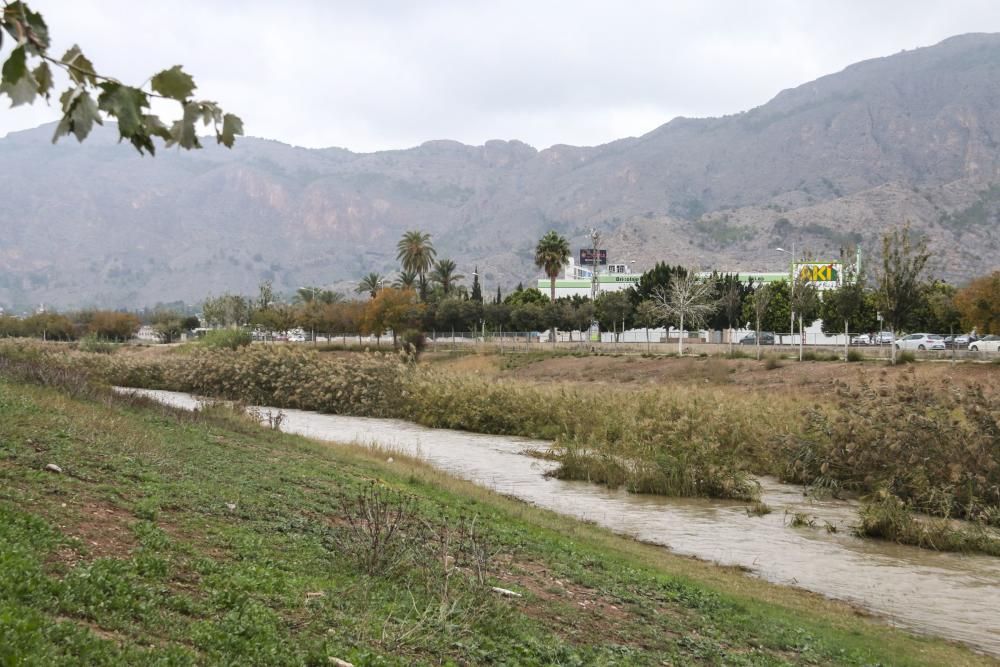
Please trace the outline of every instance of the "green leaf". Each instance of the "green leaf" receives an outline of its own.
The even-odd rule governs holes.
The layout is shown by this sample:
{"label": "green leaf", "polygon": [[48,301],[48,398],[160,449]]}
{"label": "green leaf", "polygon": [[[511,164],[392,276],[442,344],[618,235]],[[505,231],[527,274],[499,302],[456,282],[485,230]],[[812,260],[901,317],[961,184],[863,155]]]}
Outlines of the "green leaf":
{"label": "green leaf", "polygon": [[42,62],[33,72],[32,74],[37,84],[37,92],[49,100],[51,89],[53,85],[51,70],[46,62]]}
{"label": "green leaf", "polygon": [[80,49],[77,45],[73,45],[64,55],[61,62],[69,67],[69,74],[72,80],[77,83],[81,83],[88,82],[92,85],[96,85],[96,78],[93,65],[82,53]]}
{"label": "green leaf", "polygon": [[91,131],[95,120],[98,124],[102,124],[97,105],[88,92],[84,91],[75,98],[72,110],[70,114],[71,120],[71,126],[70,130],[74,134],[80,143],[88,136]]}
{"label": "green leaf", "polygon": [[221,135],[217,135],[217,141],[231,149],[237,135],[243,136],[243,124],[241,119],[236,115],[226,113],[223,118],[223,126]]}
{"label": "green leaf", "polygon": [[23,6],[22,16],[30,32],[28,41],[24,44],[29,52],[34,55],[41,55],[49,46],[49,37],[47,25],[42,17],[39,13],[31,11],[23,2],[11,3]]}
{"label": "green leaf", "polygon": [[196,86],[192,77],[181,70],[181,66],[177,65],[167,70],[161,71],[152,78],[151,83],[152,89],[159,94],[182,102],[190,97]]}
{"label": "green leaf", "polygon": [[86,90],[79,86],[74,89],[67,89],[60,97],[64,112],[52,138],[52,143],[56,143],[60,137],[72,133],[81,142],[86,138],[92,129],[94,123],[103,124],[96,103]]}
{"label": "green leaf", "polygon": [[10,98],[12,107],[32,103],[38,91],[38,85],[26,66],[24,46],[20,46],[13,50],[2,68],[2,80],[0,80],[0,93],[5,94]]}
{"label": "green leaf", "polygon": [[23,46],[19,46],[13,50],[8,58],[4,63],[2,69],[2,77],[4,84],[14,86],[24,76],[28,73],[25,50]]}
{"label": "green leaf", "polygon": [[0,94],[5,93],[11,100],[11,106],[14,107],[32,103],[37,93],[37,85],[30,74],[21,78],[16,84],[10,85],[6,81],[0,82]]}
{"label": "green leaf", "polygon": [[130,138],[138,132],[143,132],[143,115],[142,110],[149,107],[148,95],[139,89],[114,82],[102,82],[99,86],[103,91],[98,98],[98,104],[99,108],[117,119],[119,131],[121,138]]}
{"label": "green leaf", "polygon": [[196,133],[195,124],[201,114],[200,104],[193,102],[189,102],[184,105],[184,111],[182,119],[174,122],[170,130],[171,138],[167,146],[177,145],[185,149],[200,148],[201,146]]}
{"label": "green leaf", "polygon": [[157,115],[144,115],[143,120],[146,133],[152,136],[156,136],[161,138],[168,142],[172,139],[170,131]]}

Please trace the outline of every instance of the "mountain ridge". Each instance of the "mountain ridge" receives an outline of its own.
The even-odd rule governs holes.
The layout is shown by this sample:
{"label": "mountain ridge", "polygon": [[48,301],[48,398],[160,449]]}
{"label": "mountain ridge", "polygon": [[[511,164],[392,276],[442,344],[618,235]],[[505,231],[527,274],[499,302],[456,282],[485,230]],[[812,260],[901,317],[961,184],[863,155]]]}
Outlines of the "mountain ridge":
{"label": "mountain ridge", "polygon": [[46,126],[13,133],[0,140],[0,176],[9,187],[0,216],[0,305],[17,308],[36,304],[133,306],[177,299],[192,301],[227,290],[250,292],[259,280],[272,279],[283,292],[308,283],[343,287],[370,270],[389,272],[395,264],[394,243],[406,228],[432,232],[440,255],[454,257],[466,275],[478,264],[488,291],[533,279],[532,246],[542,233],[554,228],[580,247],[591,227],[602,229],[617,260],[635,259],[640,270],[659,260],[710,268],[767,269],[785,265],[773,246],[791,243],[827,256],[844,243],[859,243],[871,257],[882,229],[907,220],[935,242],[938,274],[956,282],[997,267],[1000,244],[1000,147],[1000,36],[978,33],[950,38],[937,45],[855,63],[839,72],[779,92],[764,104],[736,114],[700,119],[676,118],[643,135],[587,147],[557,144],[540,150],[518,140],[490,140],[477,147],[446,139],[395,150],[359,154],[339,147],[309,149],[260,138],[243,138],[231,152],[212,146],[190,153],[163,151],[154,159],[140,158],[105,128],[81,146],[64,140],[52,147]]}

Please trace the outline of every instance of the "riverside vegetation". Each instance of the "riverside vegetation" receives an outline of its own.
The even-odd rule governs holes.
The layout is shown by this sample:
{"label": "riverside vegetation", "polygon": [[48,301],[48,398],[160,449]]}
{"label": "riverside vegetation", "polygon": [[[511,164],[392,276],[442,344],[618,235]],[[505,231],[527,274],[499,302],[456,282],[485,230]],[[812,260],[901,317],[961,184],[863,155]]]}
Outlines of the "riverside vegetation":
{"label": "riverside vegetation", "polygon": [[[772,475],[822,493],[857,494],[874,503],[862,510],[862,516],[883,516],[891,509],[899,514],[896,521],[861,521],[859,533],[928,547],[980,551],[1000,556],[1000,446],[1000,399],[974,386],[922,387],[903,371],[893,383],[838,384],[832,393],[836,400],[822,403],[789,393],[762,394],[716,387],[689,386],[610,392],[564,385],[547,386],[464,375],[417,364],[406,355],[326,355],[299,348],[256,346],[240,350],[212,349],[161,355],[56,353],[41,345],[6,345],[2,357],[82,370],[101,382],[156,389],[169,389],[255,404],[358,416],[404,418],[426,426],[554,440],[552,451],[538,453],[559,460],[556,476],[624,487],[633,492],[740,499],[752,503],[760,497],[755,475]],[[948,519],[966,519],[973,525],[925,521],[914,513]]]}
{"label": "riverside vegetation", "polygon": [[[75,368],[46,362],[37,352],[14,355],[7,348],[0,364],[0,493],[0,662],[7,664],[171,664],[320,665],[335,657],[360,665],[458,664],[820,664],[975,665],[989,662],[965,649],[929,638],[913,637],[858,615],[845,605],[745,577],[742,573],[683,558],[499,496],[400,458],[392,463],[361,449],[321,444],[258,425],[238,411],[219,405],[192,414],[114,393],[93,383],[89,360],[81,357]],[[243,362],[272,372],[297,358],[267,353]],[[361,365],[378,379],[394,363],[369,359]],[[230,364],[238,358],[213,353],[196,363]],[[361,407],[376,394],[355,395]],[[161,383],[177,370],[159,369]],[[497,594],[495,587],[513,591],[522,597]],[[242,375],[228,389],[236,395]]]}

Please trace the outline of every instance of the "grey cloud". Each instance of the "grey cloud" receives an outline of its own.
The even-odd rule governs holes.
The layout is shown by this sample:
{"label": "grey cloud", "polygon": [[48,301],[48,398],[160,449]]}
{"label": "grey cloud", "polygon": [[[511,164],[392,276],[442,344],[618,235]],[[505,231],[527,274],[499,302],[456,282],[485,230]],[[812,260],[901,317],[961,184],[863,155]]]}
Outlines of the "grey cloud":
{"label": "grey cloud", "polygon": [[[183,63],[196,77],[202,94],[243,115],[249,133],[307,146],[344,146],[357,151],[405,147],[441,137],[477,144],[491,138],[518,138],[540,147],[557,143],[594,144],[648,131],[678,115],[695,116],[731,114],[764,103],[781,90],[839,70],[856,61],[932,44],[959,32],[1000,30],[1000,14],[989,0],[958,2],[803,2],[783,0],[768,3],[722,2],[427,2],[205,2],[137,3],[120,0],[52,0],[33,3],[46,15],[59,49],[77,41],[101,69],[138,84],[160,67]],[[55,119],[55,109],[39,107],[0,113],[0,134]]]}

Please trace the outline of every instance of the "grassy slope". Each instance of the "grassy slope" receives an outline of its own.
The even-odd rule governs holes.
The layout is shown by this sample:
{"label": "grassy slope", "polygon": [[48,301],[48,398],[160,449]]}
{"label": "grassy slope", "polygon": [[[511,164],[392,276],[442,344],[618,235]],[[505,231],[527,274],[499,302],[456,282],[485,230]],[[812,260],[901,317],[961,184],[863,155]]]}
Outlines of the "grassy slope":
{"label": "grassy slope", "polygon": [[[470,664],[980,664],[988,661],[944,642],[911,637],[853,613],[850,608],[805,593],[766,584],[736,572],[672,555],[455,481],[413,462],[384,463],[356,449],[330,446],[265,430],[224,412],[193,416],[154,407],[69,397],[54,390],[0,382],[0,664],[325,664],[329,655],[361,664],[465,663]],[[343,500],[374,478],[417,497],[420,516],[437,527],[475,516],[495,547],[493,583],[525,593],[521,599],[500,598],[467,585],[454,594],[456,613],[439,622],[421,613],[439,600],[440,576],[416,566],[385,576],[367,576],[335,546],[346,507]],[[64,474],[43,471],[46,463],[58,463]]]}

